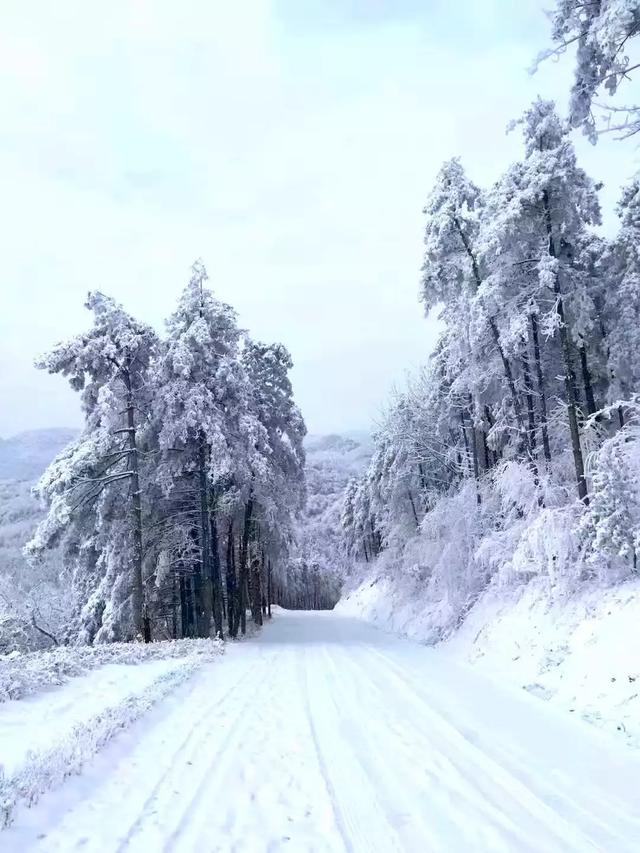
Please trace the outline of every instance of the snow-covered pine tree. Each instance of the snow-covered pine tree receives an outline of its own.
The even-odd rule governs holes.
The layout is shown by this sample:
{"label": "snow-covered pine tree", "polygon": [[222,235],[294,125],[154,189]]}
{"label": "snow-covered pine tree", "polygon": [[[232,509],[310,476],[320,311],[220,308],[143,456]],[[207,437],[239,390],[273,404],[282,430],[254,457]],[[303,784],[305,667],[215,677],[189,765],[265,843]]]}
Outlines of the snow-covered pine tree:
{"label": "snow-covered pine tree", "polygon": [[77,600],[78,615],[72,629],[73,638],[84,642],[129,639],[142,634],[149,640],[149,624],[146,615],[143,570],[143,495],[145,475],[139,447],[148,412],[148,367],[158,342],[154,332],[125,312],[114,300],[100,293],[90,293],[86,306],[94,313],[92,329],[57,346],[37,363],[40,368],[68,377],[71,387],[81,393],[85,425],[80,437],[54,460],[38,484],[37,492],[50,508],[29,546],[30,555],[61,542],[68,562],[73,566],[73,585]]}
{"label": "snow-covered pine tree", "polygon": [[203,263],[195,262],[189,282],[180,299],[176,310],[167,323],[167,337],[152,367],[152,386],[154,393],[153,422],[157,431],[160,454],[157,476],[166,497],[188,490],[191,496],[190,535],[199,555],[198,563],[188,571],[193,588],[196,629],[200,636],[209,636],[212,619],[215,634],[223,633],[223,589],[214,499],[215,491],[234,477],[246,461],[237,456],[241,447],[233,428],[243,417],[248,405],[248,389],[239,351],[241,335],[233,309],[215,298],[205,284],[207,276]]}
{"label": "snow-covered pine tree", "polygon": [[[589,3],[582,0],[557,0],[552,16],[552,36],[555,46],[542,52],[538,57],[536,65],[551,57],[557,57],[575,46],[576,61],[570,104],[570,119],[574,127],[581,126],[593,142],[597,139],[597,131],[592,108],[598,93],[603,90],[613,96],[639,67],[640,63],[632,56],[633,40],[640,32],[640,2],[636,0],[595,0]],[[626,137],[640,131],[640,106],[615,107],[613,113],[622,113],[622,120],[609,122]]]}
{"label": "snow-covered pine tree", "polygon": [[[525,144],[525,160],[511,169],[492,191],[492,199],[483,229],[484,256],[489,263],[494,262],[494,285],[499,296],[518,285],[520,293],[504,302],[512,312],[510,324],[520,328],[523,338],[534,316],[548,338],[558,336],[565,398],[578,493],[581,500],[588,501],[579,423],[581,416],[575,362],[580,361],[584,389],[588,397],[591,382],[587,353],[587,337],[594,324],[594,306],[587,289],[585,277],[576,259],[588,226],[600,222],[600,214],[595,185],[577,164],[574,149],[568,138],[568,130],[558,117],[552,102],[537,100],[518,123],[522,126]],[[537,373],[541,361],[533,351]],[[537,389],[544,400],[544,386]],[[523,273],[519,267],[526,267],[530,274]],[[518,311],[522,312],[520,322],[516,322]]]}
{"label": "snow-covered pine tree", "polygon": [[[240,566],[240,589],[245,579],[249,582],[250,600],[254,620],[260,624],[265,570],[271,565],[276,574],[283,568],[288,543],[293,535],[293,519],[299,513],[305,500],[304,479],[305,455],[303,445],[306,428],[301,414],[293,399],[293,393],[289,373],[293,365],[290,354],[282,344],[266,344],[245,338],[242,354],[242,361],[248,380],[250,392],[250,410],[260,425],[266,437],[266,445],[261,450],[261,458],[255,458],[250,466],[249,494],[245,507]],[[258,569],[248,578],[248,551],[252,540],[253,552],[257,555]]]}

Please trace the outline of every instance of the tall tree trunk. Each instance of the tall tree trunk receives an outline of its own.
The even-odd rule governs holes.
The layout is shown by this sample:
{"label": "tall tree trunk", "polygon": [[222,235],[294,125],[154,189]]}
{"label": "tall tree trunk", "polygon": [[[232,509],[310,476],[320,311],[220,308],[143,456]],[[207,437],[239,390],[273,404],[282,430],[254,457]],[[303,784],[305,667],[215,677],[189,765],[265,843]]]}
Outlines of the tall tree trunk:
{"label": "tall tree trunk", "polygon": [[[470,436],[467,435],[466,418],[462,409],[460,415],[461,425],[470,475],[473,476],[476,486],[476,500],[478,505],[482,504],[482,500],[479,489],[479,471],[475,429],[471,412],[469,410],[470,430]],[[471,400],[468,404],[471,405]]]}
{"label": "tall tree trunk", "polygon": [[190,628],[188,612],[187,591],[187,585],[185,576],[183,571],[181,571],[178,576],[179,584],[180,608],[181,638],[184,638],[190,636]]}
{"label": "tall tree trunk", "polygon": [[260,594],[263,617],[267,615],[267,603],[264,590],[266,585],[266,557],[265,550],[263,547],[261,558]]}
{"label": "tall tree trunk", "polygon": [[[491,431],[495,423],[495,421],[493,417],[490,409],[488,405],[485,405],[484,410],[485,418],[489,427],[489,432]],[[488,448],[488,440],[486,443],[489,452],[493,454],[493,463],[495,466],[498,462],[500,457],[500,453],[497,449],[492,451]]]}
{"label": "tall tree trunk", "polygon": [[466,419],[462,408],[459,413],[459,417],[461,425],[461,429],[465,450],[466,466],[468,471],[468,475],[472,477],[473,471],[471,458],[470,445],[467,432],[466,423]]}
{"label": "tall tree trunk", "polygon": [[422,493],[422,500],[426,510],[428,504],[428,483],[425,470],[424,469],[424,465],[422,462],[418,462],[418,469]]}
{"label": "tall tree trunk", "polygon": [[581,365],[581,369],[587,410],[588,415],[591,416],[595,414],[597,410],[592,384],[591,374],[588,364],[588,360],[585,345],[582,343],[578,346]]}
{"label": "tall tree trunk", "polygon": [[261,566],[259,557],[255,556],[251,562],[250,569],[250,592],[252,616],[255,624],[259,626],[263,625],[262,612],[261,589]]}
{"label": "tall tree trunk", "polygon": [[[492,336],[500,357],[509,389],[518,430],[525,447],[527,447],[525,428],[511,364],[505,353],[501,343],[498,327],[495,317],[487,315]],[[478,262],[467,236],[462,228],[458,219],[454,217],[453,221],[463,244],[466,253],[471,263],[476,293],[482,283]]]}
{"label": "tall tree trunk", "polygon": [[212,590],[211,547],[208,502],[208,487],[206,467],[207,459],[207,450],[204,436],[200,434],[198,445],[198,471],[199,493],[200,527],[199,533],[201,556],[201,565],[200,591],[201,597],[200,609],[202,616],[202,623],[200,627],[200,635],[206,637],[210,636],[213,606],[212,597]]}
{"label": "tall tree trunk", "polygon": [[195,553],[200,554],[200,560],[194,559],[191,580],[191,589],[193,616],[193,636],[197,636],[201,637],[206,636],[205,631],[205,624],[203,608],[203,595],[202,586],[203,574],[202,559],[201,532],[200,527],[192,526],[190,535],[195,547]]}
{"label": "tall tree trunk", "polygon": [[197,570],[191,576],[187,578],[187,623],[189,627],[188,636],[193,637],[197,636],[197,630],[198,618],[197,611],[199,595],[197,589],[198,577]]}
{"label": "tall tree trunk", "polygon": [[416,528],[419,528],[420,524],[413,496],[410,489],[408,489],[407,492]]}
{"label": "tall tree trunk", "polygon": [[271,607],[272,605],[272,562],[270,557],[267,565],[267,606],[268,618],[272,617]]}
{"label": "tall tree trunk", "polygon": [[229,632],[232,637],[236,637],[238,628],[236,620],[237,611],[236,574],[234,540],[234,530],[233,519],[229,523],[227,538],[226,563],[226,573],[228,620],[228,624]]}
{"label": "tall tree trunk", "polygon": [[535,457],[537,443],[536,436],[536,428],[534,402],[531,386],[531,379],[529,365],[529,360],[525,351],[522,356],[522,362],[523,378],[525,389],[525,396],[527,411],[527,420],[529,440],[532,461]]}
{"label": "tall tree trunk", "polygon": [[[565,316],[562,291],[558,273],[554,277],[554,293],[556,297],[556,309],[559,320],[559,331],[564,364],[564,381],[567,400],[568,416],[578,495],[585,504],[589,502],[579,430],[577,407],[577,396],[574,372],[571,359],[571,346],[568,327]],[[545,189],[543,196],[546,229],[548,238],[548,250],[551,257],[557,258],[553,233],[549,195]]]}
{"label": "tall tree trunk", "polygon": [[[527,410],[528,434],[529,460],[534,478],[534,483],[537,489],[540,482],[536,454],[537,443],[536,434],[536,428],[534,402],[531,386],[531,379],[529,365],[529,358],[525,349],[522,356],[522,364],[523,378],[525,389],[525,395]],[[538,502],[541,507],[544,502],[542,492],[538,496]]]}
{"label": "tall tree trunk", "polygon": [[244,579],[241,590],[242,602],[241,609],[240,622],[241,632],[244,636],[246,633],[246,614],[249,597],[248,582],[248,572]]}
{"label": "tall tree trunk", "polygon": [[481,450],[483,469],[485,472],[489,471],[491,465],[489,453],[489,449],[487,443],[487,435],[485,429],[483,428],[478,431],[478,436],[480,444]]}
{"label": "tall tree trunk", "polygon": [[473,472],[476,485],[476,491],[477,503],[480,505],[482,501],[479,488],[479,478],[480,474],[478,452],[478,446],[477,431],[475,425],[475,405],[470,393],[468,402],[469,410],[469,417],[471,433],[471,442],[472,454]]}
{"label": "tall tree trunk", "polygon": [[546,392],[541,357],[537,317],[534,313],[530,313],[530,322],[534,354],[538,397],[540,410],[540,419],[542,438],[544,456],[547,463],[551,463],[551,455],[547,421],[547,413]]}
{"label": "tall tree trunk", "polygon": [[246,634],[246,614],[248,571],[248,554],[249,544],[253,515],[254,501],[252,492],[250,494],[245,509],[243,530],[242,535],[240,553],[239,582],[239,611],[242,634]]}
{"label": "tall tree trunk", "polygon": [[171,612],[172,628],[171,635],[174,640],[178,638],[177,620],[179,600],[178,599],[178,578],[174,571],[172,578],[172,614]]}
{"label": "tall tree trunk", "polygon": [[142,512],[139,473],[139,461],[136,437],[135,412],[135,404],[130,370],[128,365],[122,372],[127,395],[126,404],[128,451],[127,463],[130,476],[131,508],[133,535],[132,595],[131,593],[132,606],[133,629],[136,636],[144,634],[145,642],[150,641],[150,630],[148,625],[145,621],[146,609],[144,604],[143,571],[142,563],[143,559],[142,518]]}
{"label": "tall tree trunk", "polygon": [[[223,600],[219,544],[219,540],[215,510],[212,508],[209,513],[210,542],[211,550],[211,579],[213,598],[213,617],[215,633],[220,639],[224,639],[223,615]],[[213,507],[213,499],[211,505]]]}

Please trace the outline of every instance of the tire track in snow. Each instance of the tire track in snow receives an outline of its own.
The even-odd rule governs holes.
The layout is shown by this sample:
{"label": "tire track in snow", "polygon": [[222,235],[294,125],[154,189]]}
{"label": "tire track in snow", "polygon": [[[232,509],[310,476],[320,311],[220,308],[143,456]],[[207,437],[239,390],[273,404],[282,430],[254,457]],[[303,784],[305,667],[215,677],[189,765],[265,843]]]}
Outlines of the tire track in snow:
{"label": "tire track in snow", "polygon": [[[379,744],[385,736],[388,744],[388,730],[386,725],[380,725],[385,718],[373,706],[365,701],[365,694],[369,688],[370,675],[354,664],[351,653],[346,654],[346,649],[339,653],[327,647],[325,653],[330,670],[333,689],[340,697],[341,717],[349,725],[348,740],[351,748],[357,752],[358,759],[369,779],[375,779],[378,791],[387,805],[385,809],[388,820],[401,840],[404,850],[428,849],[430,853],[449,853],[451,848],[448,840],[444,842],[436,830],[430,801],[426,797],[422,809],[408,809],[407,781],[413,774],[414,754],[402,768],[402,776],[398,771],[397,761],[389,760],[396,757],[396,743],[392,749],[381,750]],[[381,736],[379,741],[368,733],[377,724],[376,734]],[[411,795],[415,798],[415,793],[412,789]]]}
{"label": "tire track in snow", "polygon": [[[640,818],[623,809],[620,801],[610,796],[608,789],[595,791],[589,778],[580,779],[580,803],[567,790],[567,784],[575,789],[575,778],[568,779],[563,788],[558,782],[554,783],[549,775],[532,774],[526,751],[517,755],[511,750],[505,749],[501,740],[490,738],[488,753],[486,749],[480,751],[527,789],[535,787],[538,799],[551,801],[561,807],[564,813],[571,813],[573,823],[585,823],[591,827],[590,832],[599,837],[596,843],[612,850],[612,845],[623,845],[614,849],[636,851],[640,848]],[[421,687],[418,674],[399,663],[397,659],[381,652],[373,646],[368,646],[369,651],[383,661],[397,677],[403,679],[406,687],[423,701],[442,724],[452,729],[474,749],[479,749],[462,728],[452,725],[443,712],[433,707],[433,697]],[[613,834],[611,820],[612,816],[624,826],[626,837],[631,836],[636,840],[628,846],[618,833]],[[449,691],[450,701],[455,698]],[[438,695],[448,695],[445,690]],[[606,814],[609,821],[602,817]]]}
{"label": "tire track in snow", "polygon": [[321,750],[319,740],[314,722],[309,695],[307,655],[305,650],[304,655],[300,661],[298,669],[298,683],[304,695],[304,705],[311,735],[320,770],[330,799],[333,813],[347,853],[353,853],[353,848],[350,841],[347,828],[342,816],[335,788],[331,780],[328,768]]}
{"label": "tire track in snow", "polygon": [[[478,826],[482,826],[486,836],[483,848],[539,852],[538,844],[531,845],[529,835],[523,832],[521,825],[492,799],[483,796],[477,781],[466,776],[439,745],[442,739],[426,737],[423,733],[424,721],[422,716],[409,720],[404,709],[401,714],[395,713],[394,702],[389,703],[389,692],[382,689],[370,675],[376,668],[350,657],[345,668],[351,671],[343,689],[356,683],[360,708],[366,708],[366,722],[362,730],[368,735],[362,738],[362,751],[377,757],[378,771],[388,778],[394,777],[399,788],[409,790],[414,801],[414,820],[419,822],[428,812],[430,825],[429,849],[450,850],[453,837],[462,845],[478,845]],[[473,838],[466,837],[464,830],[467,823],[473,828]],[[464,822],[459,821],[461,810],[468,819]],[[378,743],[384,743],[384,749],[380,751]],[[409,843],[407,850],[416,849]],[[433,834],[437,825],[439,834]]]}
{"label": "tire track in snow", "polygon": [[[440,743],[448,743],[453,747],[442,754],[455,767],[460,778],[468,780],[468,785],[486,793],[485,802],[493,801],[503,807],[506,802],[516,803],[527,814],[541,825],[551,837],[556,839],[556,849],[564,849],[572,851],[588,851],[615,850],[620,853],[625,850],[636,851],[636,847],[627,847],[620,839],[611,837],[609,826],[601,823],[590,813],[585,812],[573,801],[565,801],[564,805],[576,809],[583,817],[594,821],[607,832],[609,839],[606,848],[577,828],[580,822],[571,823],[563,813],[559,813],[508,769],[474,743],[442,714],[434,709],[427,696],[416,685],[417,677],[410,678],[410,673],[395,661],[372,646],[365,646],[367,653],[383,664],[409,700],[405,706],[408,710],[411,704],[418,709],[418,717],[411,713],[417,727],[412,737],[416,737],[422,728],[429,723],[431,731],[438,731]],[[539,834],[531,836],[537,840],[530,849],[540,850]],[[492,793],[487,789],[487,781],[498,789]],[[559,793],[554,799],[560,799]]]}
{"label": "tire track in snow", "polygon": [[225,731],[225,738],[215,751],[208,753],[204,768],[194,792],[187,802],[176,827],[166,840],[162,849],[168,853],[179,849],[177,843],[187,828],[201,804],[205,791],[209,793],[225,782],[227,772],[236,760],[241,746],[244,732],[253,722],[251,714],[245,713],[255,700],[255,695],[263,685],[274,673],[266,666],[265,670],[255,685],[256,693],[251,690],[246,691],[244,699],[235,710],[236,716],[230,728]]}
{"label": "tire track in snow", "polygon": [[128,849],[135,836],[141,829],[145,821],[151,817],[156,810],[153,806],[163,788],[170,782],[175,785],[175,776],[176,764],[180,759],[184,759],[185,750],[189,750],[188,754],[190,759],[199,750],[209,731],[201,728],[202,724],[209,718],[213,719],[213,712],[232,696],[256,671],[264,666],[261,660],[251,663],[238,678],[210,703],[206,705],[193,721],[192,726],[186,736],[172,752],[168,763],[144,801],[140,813],[117,847],[117,853],[121,853]]}
{"label": "tire track in snow", "polygon": [[390,821],[384,805],[358,756],[344,734],[343,722],[328,675],[327,667],[322,660],[326,652],[321,646],[311,655],[307,646],[303,652],[302,665],[305,671],[306,702],[310,725],[318,758],[334,808],[335,815],[348,851],[375,853],[399,853],[405,849]]}

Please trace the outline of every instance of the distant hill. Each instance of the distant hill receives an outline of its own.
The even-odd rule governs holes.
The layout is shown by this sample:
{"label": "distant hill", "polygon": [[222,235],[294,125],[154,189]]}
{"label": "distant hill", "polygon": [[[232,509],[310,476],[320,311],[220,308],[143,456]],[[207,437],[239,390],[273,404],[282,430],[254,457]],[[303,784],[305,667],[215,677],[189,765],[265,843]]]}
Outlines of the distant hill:
{"label": "distant hill", "polygon": [[66,607],[71,600],[63,595],[64,583],[61,556],[55,551],[48,554],[35,565],[28,564],[23,554],[23,548],[43,515],[43,509],[31,493],[31,488],[54,458],[78,433],[72,429],[59,428],[28,431],[7,439],[0,439],[0,654],[17,649],[35,649],[51,644],[31,625],[31,619],[37,614],[39,624],[55,634],[59,633],[68,617]]}
{"label": "distant hill", "polygon": [[309,435],[305,442],[306,464],[307,503],[297,531],[298,556],[310,566],[317,566],[322,573],[335,579],[337,599],[342,581],[349,570],[349,561],[342,546],[341,521],[343,494],[349,480],[360,475],[367,465],[372,454],[372,442],[370,434],[363,432],[351,432],[341,434]]}
{"label": "distant hill", "polygon": [[345,480],[345,485],[350,476],[358,475],[367,464],[372,454],[373,446],[370,434],[363,432],[353,432],[349,433],[320,435],[310,434],[305,441],[308,467],[321,467],[325,464],[332,465],[340,472]]}
{"label": "distant hill", "polygon": [[7,439],[0,439],[0,480],[34,481],[41,475],[52,460],[68,443],[76,437],[78,431],[68,428],[54,428],[26,431]]}

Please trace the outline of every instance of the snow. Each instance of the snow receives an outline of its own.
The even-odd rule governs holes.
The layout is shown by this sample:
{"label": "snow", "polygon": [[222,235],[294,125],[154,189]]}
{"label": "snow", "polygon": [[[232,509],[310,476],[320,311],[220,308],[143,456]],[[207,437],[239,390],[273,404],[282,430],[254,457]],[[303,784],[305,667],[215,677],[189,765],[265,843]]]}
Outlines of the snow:
{"label": "snow", "polygon": [[[108,647],[110,659],[122,661],[98,666],[100,659],[99,649],[91,659],[87,649],[60,649],[67,659],[78,658],[76,671],[89,660],[96,668],[53,689],[43,689],[43,676],[55,673],[50,661],[56,654],[12,656],[8,664],[15,665],[22,659],[48,658],[49,667],[40,666],[39,681],[27,678],[26,685],[39,684],[41,692],[21,699],[14,699],[0,703],[0,826],[11,823],[16,809],[21,803],[32,804],[46,791],[58,785],[71,773],[80,772],[85,764],[119,731],[147,711],[155,703],[188,678],[201,666],[221,653],[222,647],[218,642],[185,641],[181,643],[159,643],[150,648],[130,646],[128,655],[119,646]],[[71,675],[67,668],[65,678]]]}
{"label": "snow", "polygon": [[12,853],[31,851],[212,851],[420,851],[634,851],[640,848],[640,757],[607,735],[521,691],[510,690],[448,654],[403,640],[340,613],[279,612],[258,636],[230,646],[219,666],[207,666],[108,745],[83,772],[18,816],[13,826],[1,836],[2,849]]}
{"label": "snow", "polygon": [[[570,595],[551,591],[547,581],[537,578],[522,588],[495,583],[482,595],[461,624],[438,648],[453,659],[473,663],[486,672],[584,718],[640,748],[640,636],[637,629],[640,619],[640,581],[635,581],[612,587],[603,587],[595,583]],[[370,578],[345,596],[338,606],[340,612],[366,619],[388,630],[423,642],[434,643],[441,638],[434,626],[441,623],[437,607],[427,600],[419,584],[409,581]]]}
{"label": "snow", "polygon": [[5,655],[0,655],[0,703],[8,699],[19,699],[47,688],[63,684],[70,679],[106,664],[138,664],[146,661],[185,657],[208,659],[222,651],[222,644],[204,639],[185,639],[157,642],[149,644],[137,643],[115,643],[90,646],[58,646],[42,652],[19,653],[15,651]]}

